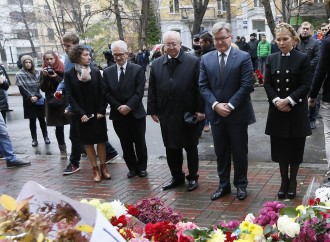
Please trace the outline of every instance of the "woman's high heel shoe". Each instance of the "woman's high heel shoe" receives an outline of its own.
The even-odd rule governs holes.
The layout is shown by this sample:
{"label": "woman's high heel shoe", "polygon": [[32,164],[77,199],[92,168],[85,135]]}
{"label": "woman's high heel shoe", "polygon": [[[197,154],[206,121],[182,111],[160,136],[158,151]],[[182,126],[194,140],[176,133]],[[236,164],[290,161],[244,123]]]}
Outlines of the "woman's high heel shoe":
{"label": "woman's high heel shoe", "polygon": [[93,178],[94,182],[100,182],[101,180],[101,175],[98,167],[93,167]]}
{"label": "woman's high heel shoe", "polygon": [[292,182],[290,179],[289,187],[287,195],[288,200],[289,199],[293,199],[297,196],[296,195],[297,181],[296,180],[292,180]]}
{"label": "woman's high heel shoe", "polygon": [[278,199],[285,199],[287,195],[288,187],[288,182],[284,182],[282,181],[280,189],[278,192]]}
{"label": "woman's high heel shoe", "polygon": [[100,165],[101,167],[101,173],[103,178],[106,179],[111,179],[111,176],[108,172],[106,166],[106,164],[102,164]]}

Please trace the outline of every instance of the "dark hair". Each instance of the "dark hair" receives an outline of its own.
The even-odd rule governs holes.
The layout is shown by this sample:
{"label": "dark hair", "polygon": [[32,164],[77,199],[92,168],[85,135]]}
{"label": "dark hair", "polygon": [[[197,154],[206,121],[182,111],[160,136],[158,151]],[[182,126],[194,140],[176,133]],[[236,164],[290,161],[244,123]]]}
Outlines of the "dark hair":
{"label": "dark hair", "polygon": [[209,33],[205,33],[201,35],[200,34],[200,39],[204,39],[203,40],[210,43],[211,45],[213,43],[213,39],[211,34]]}
{"label": "dark hair", "polygon": [[81,56],[82,52],[86,50],[87,51],[89,52],[89,48],[83,45],[75,45],[72,49],[68,54],[69,58],[72,63],[79,63]]}
{"label": "dark hair", "polygon": [[78,44],[79,42],[79,36],[76,34],[72,33],[69,33],[65,34],[62,38],[62,42],[72,42],[72,44]]}
{"label": "dark hair", "polygon": [[251,33],[250,36],[257,37],[256,33]]}

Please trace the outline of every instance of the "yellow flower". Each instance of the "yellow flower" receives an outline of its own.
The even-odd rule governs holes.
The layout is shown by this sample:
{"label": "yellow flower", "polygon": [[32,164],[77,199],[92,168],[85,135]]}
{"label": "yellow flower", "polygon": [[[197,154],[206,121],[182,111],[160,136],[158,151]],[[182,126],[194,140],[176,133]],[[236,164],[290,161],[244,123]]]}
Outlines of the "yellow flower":
{"label": "yellow flower", "polygon": [[215,231],[211,239],[210,239],[206,242],[224,242],[226,239],[226,235],[221,231],[223,230],[218,229],[216,230]]}
{"label": "yellow flower", "polygon": [[249,231],[250,225],[251,223],[248,221],[244,221],[240,224],[239,228],[242,230],[240,231]]}

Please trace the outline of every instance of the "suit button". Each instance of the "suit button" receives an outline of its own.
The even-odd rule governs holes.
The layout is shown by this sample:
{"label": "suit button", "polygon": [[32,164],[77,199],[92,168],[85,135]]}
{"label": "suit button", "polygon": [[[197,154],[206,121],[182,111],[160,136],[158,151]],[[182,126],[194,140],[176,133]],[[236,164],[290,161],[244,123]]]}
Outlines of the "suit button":
{"label": "suit button", "polygon": [[286,79],[286,82],[289,82],[289,79]]}
{"label": "suit button", "polygon": [[277,80],[277,83],[281,82],[279,81],[281,80]]}
{"label": "suit button", "polygon": [[289,70],[286,70],[286,73],[289,73]]}
{"label": "suit button", "polygon": [[302,102],[302,99],[299,99],[299,102]]}
{"label": "suit button", "polygon": [[289,88],[286,88],[286,91],[289,91]]}
{"label": "suit button", "polygon": [[277,74],[280,74],[280,71],[277,71]]}
{"label": "suit button", "polygon": [[280,88],[278,88],[277,91],[280,91]]}

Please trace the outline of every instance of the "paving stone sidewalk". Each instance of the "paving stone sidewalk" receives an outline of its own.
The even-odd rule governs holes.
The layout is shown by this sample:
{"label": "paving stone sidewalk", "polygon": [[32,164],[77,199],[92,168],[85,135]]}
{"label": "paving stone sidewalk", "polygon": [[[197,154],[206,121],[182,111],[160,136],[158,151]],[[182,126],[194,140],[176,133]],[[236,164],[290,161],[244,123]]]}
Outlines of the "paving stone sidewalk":
{"label": "paving stone sidewalk", "polygon": [[[47,188],[55,190],[71,198],[78,200],[85,198],[98,198],[110,201],[118,199],[125,203],[134,203],[141,198],[150,197],[158,197],[176,211],[180,212],[190,221],[194,221],[200,226],[209,226],[221,220],[227,220],[240,219],[248,213],[258,214],[264,202],[276,200],[276,195],[280,185],[280,178],[278,164],[270,162],[250,162],[248,176],[249,182],[247,199],[243,201],[237,200],[235,196],[236,189],[232,186],[232,194],[215,201],[210,201],[210,195],[218,188],[218,178],[216,174],[216,161],[200,161],[199,186],[197,190],[192,192],[187,192],[184,186],[167,191],[162,191],[161,186],[169,180],[170,174],[165,160],[161,161],[149,161],[148,166],[149,175],[144,178],[136,177],[129,179],[125,176],[128,171],[124,161],[119,158],[107,166],[112,175],[112,180],[104,180],[100,183],[93,183],[92,178],[92,170],[88,160],[81,160],[81,171],[68,176],[63,176],[62,172],[67,165],[67,161],[61,161],[57,156],[43,155],[35,155],[29,156],[19,155],[20,158],[32,161],[32,166],[14,169],[6,168],[4,160],[0,160],[1,164],[0,173],[0,194],[6,194],[16,197],[25,183],[29,180],[33,180]],[[325,165],[316,165],[312,167],[307,165],[300,168],[298,176],[298,194],[296,200],[284,200],[285,205],[300,205],[308,187],[313,178],[318,182],[323,181],[325,170]]]}

